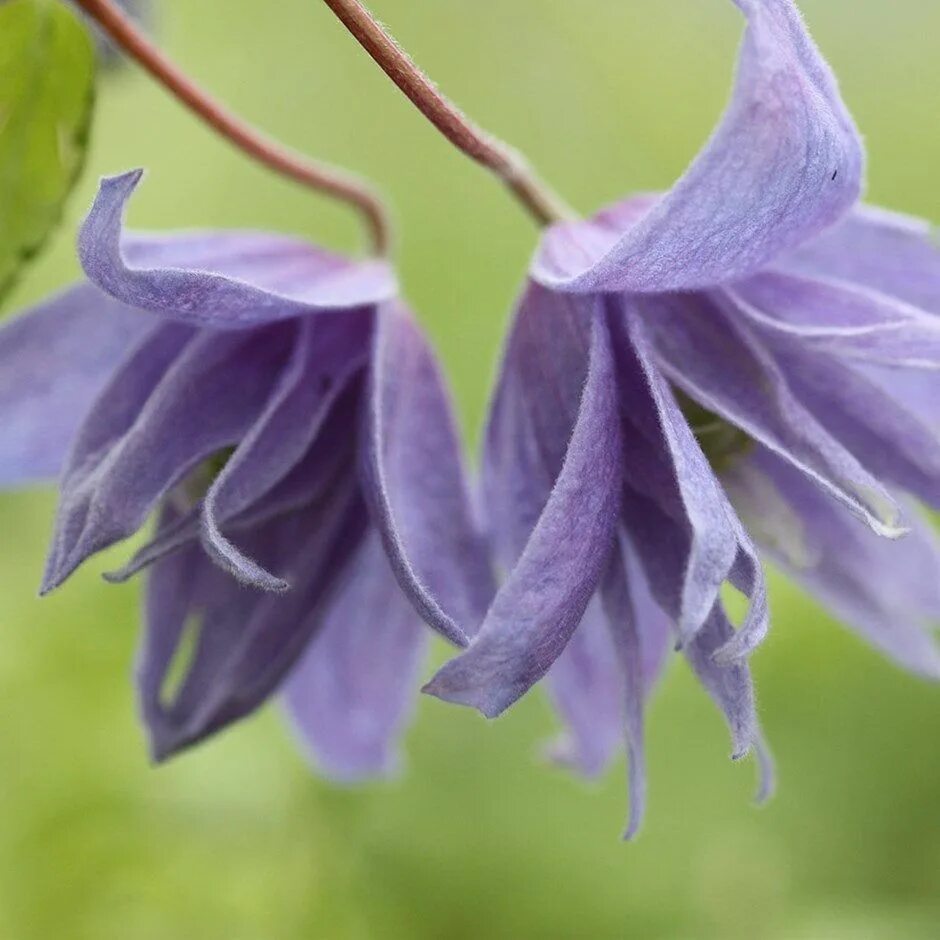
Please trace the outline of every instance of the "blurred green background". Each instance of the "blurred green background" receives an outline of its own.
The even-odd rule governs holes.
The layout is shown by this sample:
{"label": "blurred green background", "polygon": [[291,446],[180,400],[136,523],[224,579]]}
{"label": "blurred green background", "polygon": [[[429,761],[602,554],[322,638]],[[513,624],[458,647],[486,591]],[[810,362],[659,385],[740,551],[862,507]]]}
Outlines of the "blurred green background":
{"label": "blurred green background", "polygon": [[[636,845],[617,841],[626,809],[622,763],[599,784],[587,785],[541,763],[538,746],[555,724],[540,692],[494,724],[434,700],[422,701],[408,739],[406,772],[392,783],[343,792],[315,779],[294,748],[275,708],[164,768],[148,767],[128,679],[137,628],[138,586],[108,587],[97,576],[113,559],[97,560],[51,599],[35,598],[54,503],[49,493],[0,498],[3,650],[0,654],[0,937],[246,940],[293,938],[755,938],[821,940],[940,937],[940,692],[890,667],[779,579],[774,584],[776,629],[755,662],[763,718],[778,756],[781,788],[771,806],[752,808],[753,767],[731,765],[725,731],[713,707],[677,661],[656,694],[650,726],[651,796],[648,823]],[[527,219],[496,185],[427,127],[316,0],[164,2],[159,39],[192,74],[257,123],[298,147],[371,175],[395,203],[404,284],[452,375],[469,446],[475,448],[502,330],[536,237]],[[698,148],[724,104],[741,21],[728,0],[374,0],[375,10],[444,88],[485,126],[515,142],[583,212],[632,190],[667,187]],[[7,306],[14,309],[76,276],[72,237],[100,175],[142,165],[150,172],[130,211],[136,227],[242,226],[282,229],[347,249],[358,243],[351,215],[265,173],[215,139],[133,68],[102,83],[90,166],[61,231]],[[939,220],[940,4],[932,0],[804,0],[803,9],[869,141],[871,199]]]}

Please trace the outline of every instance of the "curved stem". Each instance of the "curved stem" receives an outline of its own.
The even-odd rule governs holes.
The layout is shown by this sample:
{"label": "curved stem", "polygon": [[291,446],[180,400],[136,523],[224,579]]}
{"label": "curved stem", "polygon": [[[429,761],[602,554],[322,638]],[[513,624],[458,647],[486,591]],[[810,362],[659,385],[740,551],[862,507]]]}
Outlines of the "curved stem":
{"label": "curved stem", "polygon": [[149,40],[112,0],[74,0],[125,53],[135,60],[186,107],[222,136],[253,159],[284,176],[309,188],[341,200],[356,208],[364,218],[375,252],[383,255],[389,250],[390,226],[383,203],[362,181],[341,170],[318,163],[283,147],[240,119],[201,89],[155,46]]}
{"label": "curved stem", "polygon": [[359,0],[325,0],[326,4],[373,59],[431,123],[456,147],[499,177],[541,226],[572,217],[573,213],[556,194],[539,179],[521,155],[504,143],[479,128],[439,91]]}

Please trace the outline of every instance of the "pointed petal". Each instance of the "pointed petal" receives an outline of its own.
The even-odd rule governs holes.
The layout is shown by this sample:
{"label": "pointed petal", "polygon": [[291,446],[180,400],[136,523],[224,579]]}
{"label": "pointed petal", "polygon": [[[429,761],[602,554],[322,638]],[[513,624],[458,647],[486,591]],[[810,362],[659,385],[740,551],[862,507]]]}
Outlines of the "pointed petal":
{"label": "pointed petal", "polygon": [[[813,354],[792,346],[788,346],[777,353],[781,368],[791,377],[791,388],[804,407],[877,478],[889,486],[903,489],[935,508],[940,508],[940,435],[925,423],[921,416],[889,394],[860,370],[849,367],[833,356]],[[934,400],[940,404],[940,371],[935,380],[937,396]]]}
{"label": "pointed petal", "polygon": [[[347,425],[340,441],[330,433],[329,450],[316,444],[325,423],[357,373],[362,373],[367,360],[372,316],[363,314],[358,320],[350,315],[306,319],[301,321],[292,354],[262,413],[227,463],[206,494],[202,513],[203,543],[207,552],[237,579],[264,590],[286,590],[286,583],[240,552],[235,544],[223,534],[223,527],[256,504],[297,466],[314,445],[319,448],[324,466],[335,467],[338,460],[354,467],[354,455],[351,448],[356,436],[355,412],[346,408]],[[317,468],[317,476],[330,478],[337,471]]]}
{"label": "pointed petal", "polygon": [[625,732],[627,750],[630,811],[624,838],[630,840],[638,834],[645,814],[647,788],[645,746],[645,703],[661,670],[668,649],[670,629],[669,621],[653,600],[634,549],[627,538],[622,536],[618,541],[602,587],[605,608],[616,654],[624,676]]}
{"label": "pointed petal", "polygon": [[659,362],[671,381],[704,407],[733,424],[794,465],[884,536],[898,537],[903,531],[900,510],[890,493],[823,427],[795,396],[782,370],[764,347],[742,323],[704,296],[687,295],[680,297],[645,301],[645,323],[652,333]]}
{"label": "pointed petal", "polygon": [[[716,661],[716,654],[734,640],[734,630],[718,601],[695,637],[683,646],[683,651],[706,690],[723,712],[731,732],[735,759],[744,756],[754,742],[758,724],[749,669],[744,663],[723,665]],[[690,551],[690,536],[651,499],[627,487],[623,495],[625,529],[640,561],[656,602],[675,623],[682,607],[684,562]]]}
{"label": "pointed petal", "polygon": [[328,604],[322,625],[297,667],[289,676],[284,689],[284,703],[298,736],[315,765],[333,780],[352,782],[393,772],[398,765],[397,744],[417,697],[418,669],[427,647],[427,634],[417,614],[401,592],[378,537],[373,533],[363,544],[351,564],[351,572]]}
{"label": "pointed petal", "polygon": [[374,523],[380,532],[398,581],[424,620],[454,644],[464,645],[479,623],[494,590],[484,541],[473,516],[460,445],[444,382],[429,346],[406,309],[388,304],[379,310],[362,449],[361,478]]}
{"label": "pointed petal", "polygon": [[775,338],[849,359],[891,366],[940,370],[940,318],[887,295],[846,282],[814,279],[773,272],[754,276],[731,290],[736,310],[771,341]]}
{"label": "pointed petal", "polygon": [[114,370],[156,322],[147,314],[129,309],[86,283],[70,288],[0,327],[0,413],[4,417],[0,451],[0,487],[13,487],[53,480],[59,475],[80,423]]}
{"label": "pointed petal", "polygon": [[495,394],[488,417],[482,466],[483,509],[498,565],[506,571],[515,566],[534,529],[562,469],[573,427],[576,423],[588,368],[590,347],[590,318],[596,314],[592,303],[553,293],[530,283],[519,302],[506,347]]}
{"label": "pointed petal", "polygon": [[563,651],[547,674],[546,683],[554,705],[565,725],[565,731],[548,746],[548,756],[558,763],[573,768],[586,777],[594,778],[604,772],[623,742],[624,732],[624,677],[600,598],[597,594],[590,602],[580,623]]}
{"label": "pointed petal", "polygon": [[792,0],[735,0],[748,20],[732,101],[714,135],[673,189],[638,220],[612,225],[609,217],[589,223],[553,227],[548,233],[534,267],[534,278],[547,286],[578,292],[612,291],[653,292],[699,288],[743,278],[832,225],[852,207],[860,192],[864,160],[860,138],[841,98],[834,78],[809,36]]}
{"label": "pointed petal", "polygon": [[940,315],[940,246],[935,228],[925,221],[871,206],[859,206],[836,225],[779,261],[780,267],[810,276],[850,282],[898,299],[932,314]]}
{"label": "pointed petal", "polygon": [[[366,530],[366,511],[347,480],[342,491],[337,491],[313,507],[257,529],[246,540],[246,549],[264,564],[285,571],[294,589],[284,594],[272,594],[245,587],[209,563],[205,581],[188,606],[188,616],[196,619],[198,633],[192,658],[173,700],[158,707],[158,719],[149,726],[155,759],[162,760],[206,738],[254,711],[274,693],[297,662],[322,624],[323,602],[339,582]],[[190,549],[159,562],[153,569],[151,580],[169,565],[178,564]],[[149,629],[172,632],[174,622],[165,620],[153,624]],[[146,671],[159,673],[159,664]]]}
{"label": "pointed petal", "polygon": [[215,329],[242,329],[308,314],[373,305],[396,296],[394,275],[386,262],[353,262],[290,239],[252,233],[195,233],[154,238],[130,236],[124,258],[121,241],[124,206],[141,178],[141,170],[102,179],[94,204],[80,231],[79,256],[87,277],[109,295],[133,307],[151,311],[177,321]]}
{"label": "pointed petal", "polygon": [[763,549],[795,580],[865,638],[904,667],[931,678],[940,679],[940,647],[932,634],[940,620],[940,541],[929,525],[913,516],[911,532],[897,542],[881,539],[817,490],[794,469],[763,448],[727,475],[726,484],[732,499]]}
{"label": "pointed petal", "polygon": [[738,656],[754,648],[766,634],[769,623],[763,574],[748,537],[727,500],[715,474],[654,359],[647,326],[640,310],[628,307],[611,317],[615,337],[622,412],[629,418],[626,448],[630,458],[627,484],[651,497],[690,533],[690,553],[683,563],[684,583],[678,617],[679,643],[684,644],[701,628],[716,603],[722,584],[731,577],[751,600],[747,617],[735,641]]}
{"label": "pointed petal", "polygon": [[617,518],[623,456],[615,379],[607,324],[599,309],[591,320],[590,362],[578,416],[560,475],[522,555],[494,601],[480,631],[469,650],[442,667],[424,690],[447,701],[474,706],[490,718],[503,712],[545,674],[562,651],[582,618],[607,563]]}
{"label": "pointed petal", "polygon": [[86,419],[69,459],[62,484],[55,532],[43,588],[45,592],[59,585],[88,556],[134,533],[163,496],[201,461],[238,442],[257,418],[289,352],[293,331],[286,327],[251,334],[235,333],[222,336],[205,332],[194,337],[188,329],[175,326],[161,328],[113,378]]}

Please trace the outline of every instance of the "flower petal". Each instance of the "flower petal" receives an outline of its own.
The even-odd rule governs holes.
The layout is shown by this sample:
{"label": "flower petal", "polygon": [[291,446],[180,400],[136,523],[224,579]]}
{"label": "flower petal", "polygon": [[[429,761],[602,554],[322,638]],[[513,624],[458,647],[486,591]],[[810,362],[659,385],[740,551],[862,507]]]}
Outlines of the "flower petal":
{"label": "flower petal", "polygon": [[642,310],[627,306],[621,310],[611,309],[622,411],[627,418],[628,485],[653,498],[690,533],[689,555],[683,562],[684,584],[677,622],[680,645],[686,643],[700,629],[710,615],[725,581],[732,577],[751,599],[748,614],[734,645],[739,656],[759,645],[770,625],[763,574],[748,537],[727,500],[717,478],[654,359],[647,324]]}
{"label": "flower petal", "polygon": [[458,437],[444,382],[432,353],[408,312],[396,305],[384,305],[378,314],[365,424],[360,475],[374,524],[378,527],[399,583],[424,620],[451,642],[464,646],[480,622],[494,589],[485,543],[473,516]]}
{"label": "flower petal", "polygon": [[834,77],[809,36],[792,0],[735,0],[748,20],[732,101],[714,135],[675,187],[636,222],[611,227],[609,219],[550,229],[534,267],[534,279],[556,289],[581,292],[610,291],[653,292],[699,288],[743,278],[832,225],[852,207],[860,193],[864,156],[857,130],[841,98]]}
{"label": "flower petal", "polygon": [[[367,361],[371,317],[364,314],[359,321],[350,316],[309,318],[301,322],[292,355],[262,413],[206,493],[202,514],[203,544],[207,552],[236,578],[264,590],[287,590],[284,580],[265,571],[222,533],[223,526],[258,503],[278,483],[306,456],[317,440],[331,412],[357,373],[362,373]],[[345,464],[349,470],[356,464],[352,446],[356,437],[355,410],[345,409],[346,423],[338,442],[336,433],[328,434],[328,447],[317,446],[322,455],[315,477],[327,479],[331,476]]]}
{"label": "flower petal", "polygon": [[125,204],[141,178],[141,170],[103,179],[94,203],[79,235],[79,256],[87,277],[107,293],[128,305],[157,313],[177,321],[215,329],[243,329],[302,315],[374,305],[394,297],[397,291],[393,273],[385,261],[353,262],[289,238],[252,233],[197,233],[159,237],[129,236],[124,257],[121,244],[122,220]]}
{"label": "flower petal", "polygon": [[940,318],[887,295],[845,282],[814,279],[769,271],[748,279],[731,290],[737,312],[770,339],[776,336],[805,347],[864,362],[908,368],[940,369]]}
{"label": "flower petal", "polygon": [[617,520],[623,456],[615,379],[607,324],[599,307],[589,321],[591,330],[590,362],[579,411],[564,463],[548,501],[519,560],[493,602],[480,631],[468,651],[447,663],[423,690],[448,701],[474,706],[488,717],[495,717],[511,705],[544,675],[559,656],[581,620],[606,566]]}
{"label": "flower petal", "polygon": [[284,689],[284,702],[296,732],[314,762],[330,779],[352,782],[393,772],[398,764],[396,746],[416,699],[418,670],[427,646],[427,633],[416,612],[400,590],[377,534],[367,538],[351,563],[351,572],[328,604],[323,623],[297,667],[291,672]]}
{"label": "flower petal", "polygon": [[13,487],[55,479],[59,475],[78,428],[98,393],[124,358],[156,323],[147,314],[131,310],[86,283],[70,288],[0,327],[0,413],[3,417],[2,446],[0,450],[0,487]]}
{"label": "flower petal", "polygon": [[930,526],[913,516],[910,534],[895,542],[881,539],[823,495],[800,474],[764,448],[727,474],[726,484],[731,498],[761,546],[789,575],[871,643],[909,670],[940,680],[940,647],[932,633],[940,622],[940,540]]}
{"label": "flower petal", "polygon": [[880,533],[894,538],[903,533],[900,511],[892,495],[813,416],[796,398],[776,361],[744,325],[705,296],[687,295],[644,301],[645,322],[653,337],[659,363],[672,382],[705,408],[738,427],[793,464]]}
{"label": "flower petal", "polygon": [[[158,716],[149,726],[153,756],[159,761],[195,744],[254,711],[275,692],[322,625],[324,600],[329,597],[358,547],[366,529],[366,510],[347,479],[332,493],[306,511],[286,516],[253,531],[247,539],[247,549],[265,565],[286,571],[294,589],[285,594],[264,593],[242,585],[202,557],[203,578],[186,609],[187,619],[195,619],[198,633],[189,666],[173,698],[149,709]],[[197,550],[192,547],[160,561],[152,571],[148,594],[167,589],[161,572]],[[148,625],[150,634],[182,635],[177,623],[182,603]],[[142,667],[141,675],[158,675],[166,658],[163,654],[157,663]],[[150,649],[165,648],[169,642],[150,640]],[[151,679],[151,690],[159,684]]]}
{"label": "flower petal", "polygon": [[[794,346],[788,346],[777,354],[783,372],[789,374],[791,388],[802,404],[841,444],[854,454],[866,468],[885,484],[905,490],[934,508],[940,508],[940,434],[928,426],[918,414],[879,386],[861,371],[847,366],[836,357],[811,353]],[[935,402],[940,403],[940,371],[935,376]]]}
{"label": "flower petal", "polygon": [[483,507],[498,566],[507,571],[516,565],[540,517],[563,466],[573,428],[576,424],[588,368],[590,348],[590,319],[596,310],[590,304],[529,284],[519,303],[506,347],[496,392],[488,416],[482,472]]}
{"label": "flower petal", "polygon": [[549,744],[547,754],[555,762],[573,768],[586,777],[596,777],[603,773],[622,744],[624,737],[624,722],[625,684],[623,672],[612,640],[608,619],[599,595],[595,595],[564,650],[548,672],[546,682],[553,704],[566,726],[565,731]]}
{"label": "flower petal", "polygon": [[653,600],[634,549],[627,537],[620,537],[601,589],[614,647],[624,678],[625,725],[630,799],[630,811],[624,838],[630,840],[638,834],[645,812],[647,791],[645,745],[645,703],[664,663],[670,636],[670,624]]}
{"label": "flower petal", "polygon": [[[627,486],[623,495],[623,510],[626,530],[639,558],[656,602],[675,623],[681,614],[684,585],[683,572],[690,550],[690,538],[687,532],[653,500]],[[746,663],[722,664],[716,661],[716,654],[734,640],[735,633],[718,600],[703,626],[682,649],[706,690],[725,715],[733,739],[733,755],[736,759],[745,755],[757,739],[758,727],[750,674]]]}
{"label": "flower petal", "polygon": [[42,591],[56,588],[88,556],[134,533],[165,493],[203,460],[238,442],[257,418],[289,352],[294,330],[284,326],[248,334],[193,334],[189,328],[174,325],[160,329],[128,359],[103,392],[79,432],[62,481],[56,528]]}
{"label": "flower petal", "polygon": [[810,276],[843,280],[901,300],[930,313],[940,316],[940,246],[935,228],[925,221],[871,206],[859,206],[836,225],[779,261],[780,267]]}

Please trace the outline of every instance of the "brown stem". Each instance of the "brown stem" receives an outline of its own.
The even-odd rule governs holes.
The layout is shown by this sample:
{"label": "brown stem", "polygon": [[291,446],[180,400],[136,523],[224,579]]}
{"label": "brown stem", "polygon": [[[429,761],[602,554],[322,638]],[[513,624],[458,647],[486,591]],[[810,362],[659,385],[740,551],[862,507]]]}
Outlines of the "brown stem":
{"label": "brown stem", "polygon": [[540,180],[518,153],[474,124],[438,90],[359,0],[325,0],[326,4],[373,59],[431,123],[453,144],[471,158],[496,174],[514,194],[541,226],[572,217],[572,213],[558,196]]}
{"label": "brown stem", "polygon": [[363,216],[376,252],[383,255],[388,251],[390,240],[389,223],[383,203],[362,181],[338,169],[315,162],[278,144],[236,116],[202,90],[156,47],[112,0],[74,0],[125,53],[134,59],[183,104],[222,136],[252,158],[276,172],[305,186],[343,201],[355,207]]}

